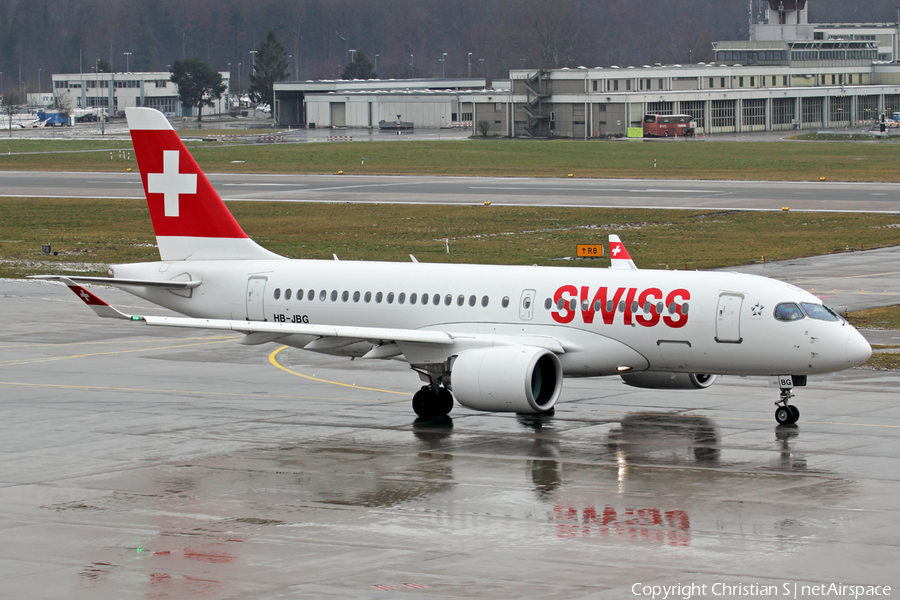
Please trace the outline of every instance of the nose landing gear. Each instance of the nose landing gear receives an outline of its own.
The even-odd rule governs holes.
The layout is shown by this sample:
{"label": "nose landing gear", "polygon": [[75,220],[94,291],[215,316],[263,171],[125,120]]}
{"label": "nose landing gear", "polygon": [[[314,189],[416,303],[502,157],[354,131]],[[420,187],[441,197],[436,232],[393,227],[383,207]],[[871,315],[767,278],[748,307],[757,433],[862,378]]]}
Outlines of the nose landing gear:
{"label": "nose landing gear", "polygon": [[436,384],[423,386],[413,397],[412,402],[413,409],[418,416],[423,417],[440,417],[448,415],[451,411],[453,407],[454,401],[452,394],[447,388]]}
{"label": "nose landing gear", "polygon": [[800,412],[797,407],[788,403],[794,396],[790,388],[782,388],[780,399],[776,403],[778,406],[775,413],[775,420],[781,425],[794,424],[799,420]]}

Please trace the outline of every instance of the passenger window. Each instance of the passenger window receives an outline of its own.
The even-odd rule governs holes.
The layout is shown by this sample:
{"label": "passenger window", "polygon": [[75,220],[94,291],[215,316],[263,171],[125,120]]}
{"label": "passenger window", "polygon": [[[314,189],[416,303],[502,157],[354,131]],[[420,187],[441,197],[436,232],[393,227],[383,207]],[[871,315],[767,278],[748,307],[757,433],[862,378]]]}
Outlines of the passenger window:
{"label": "passenger window", "polygon": [[[398,303],[400,304],[404,304],[406,299],[406,294],[404,293],[400,293],[398,296]],[[415,296],[415,295],[416,294],[412,295]]]}
{"label": "passenger window", "polygon": [[387,296],[386,300],[388,304],[392,304],[394,300],[394,294],[393,292],[389,292],[387,295]]}
{"label": "passenger window", "polygon": [[342,294],[341,297],[342,302],[347,302],[349,299],[349,292],[345,290]]}
{"label": "passenger window", "polygon": [[364,299],[365,303],[370,303],[372,299],[372,293],[369,291],[368,290],[365,294]]}
{"label": "passenger window", "polygon": [[302,301],[303,299],[304,294],[304,290],[302,289],[298,289],[296,294],[296,298],[298,301]]}
{"label": "passenger window", "polygon": [[507,308],[509,305],[510,300],[508,296],[505,296],[501,301],[501,305],[503,308]]}
{"label": "passenger window", "polygon": [[335,290],[334,289],[331,293],[331,300],[332,302],[336,302],[338,297],[338,292]]}
{"label": "passenger window", "polygon": [[434,294],[433,297],[432,304],[437,307],[440,303],[441,299],[439,294]]}
{"label": "passenger window", "polygon": [[487,307],[489,303],[489,297],[485,295],[485,296],[482,297],[481,302],[482,307]]}
{"label": "passenger window", "polygon": [[426,292],[425,294],[422,294],[421,302],[423,305],[427,305],[429,302],[429,296]]}
{"label": "passenger window", "polygon": [[465,301],[465,299],[464,295],[459,295],[457,299],[457,305],[460,306],[460,307],[464,305]]}
{"label": "passenger window", "polygon": [[326,300],[327,296],[327,291],[325,290],[321,290],[319,296],[320,301],[324,302]]}
{"label": "passenger window", "polygon": [[[552,299],[548,297],[545,301],[544,306],[546,310],[550,310],[552,307]],[[528,308],[527,306],[524,308]]]}
{"label": "passenger window", "polygon": [[[376,303],[381,303],[383,298],[383,293],[381,292],[377,292],[375,296],[375,299]],[[392,301],[392,296],[391,299]]]}
{"label": "passenger window", "polygon": [[840,321],[840,318],[830,309],[826,306],[812,303],[800,303],[803,310],[810,318],[819,320],[830,321]]}
{"label": "passenger window", "polygon": [[783,303],[776,306],[774,313],[775,318],[780,321],[788,322],[803,319],[804,315],[797,304],[793,303]]}
{"label": "passenger window", "polygon": [[359,302],[361,295],[362,294],[358,291],[355,291],[353,295],[353,302],[355,303]]}
{"label": "passenger window", "polygon": [[292,290],[290,289],[286,289],[284,295],[285,300],[290,300],[291,296],[292,296]]}
{"label": "passenger window", "polygon": [[445,306],[450,306],[452,303],[452,295],[448,294],[447,294],[444,299],[444,302]]}
{"label": "passenger window", "polygon": [[[413,305],[417,303],[417,297],[418,299],[417,293],[413,293],[409,295],[410,303],[411,304]],[[403,303],[402,296],[403,296],[401,293],[401,298],[400,302]]]}
{"label": "passenger window", "polygon": [[475,295],[471,295],[469,298],[468,303],[470,307],[474,307],[476,303],[477,300]]}
{"label": "passenger window", "polygon": [[309,301],[313,301],[315,298],[315,290],[311,289],[308,292],[307,296],[307,300]]}
{"label": "passenger window", "polygon": [[279,299],[281,295],[281,291],[280,288],[276,288],[273,295],[275,300],[277,300]]}

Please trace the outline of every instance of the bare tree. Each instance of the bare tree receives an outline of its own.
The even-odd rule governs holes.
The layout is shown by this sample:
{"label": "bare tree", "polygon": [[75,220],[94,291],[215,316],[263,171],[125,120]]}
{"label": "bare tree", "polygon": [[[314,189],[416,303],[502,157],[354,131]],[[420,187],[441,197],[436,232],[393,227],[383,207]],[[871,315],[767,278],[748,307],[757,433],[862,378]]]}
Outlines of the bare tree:
{"label": "bare tree", "polygon": [[580,17],[573,0],[527,0],[521,10],[522,19],[513,34],[513,39],[526,59],[531,60],[530,65],[542,68],[560,68],[566,66],[575,59],[576,49],[585,31],[584,20]]}
{"label": "bare tree", "polygon": [[5,94],[3,97],[3,111],[7,116],[9,132],[9,137],[11,137],[12,121],[13,115],[18,113],[22,104],[22,100],[17,92],[13,91]]}

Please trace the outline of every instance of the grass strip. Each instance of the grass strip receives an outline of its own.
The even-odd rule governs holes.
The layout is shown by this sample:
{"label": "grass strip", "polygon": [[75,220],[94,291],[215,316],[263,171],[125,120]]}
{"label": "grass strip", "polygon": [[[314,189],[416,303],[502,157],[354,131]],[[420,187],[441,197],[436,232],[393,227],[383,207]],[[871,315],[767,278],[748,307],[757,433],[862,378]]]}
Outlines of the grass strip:
{"label": "grass strip", "polygon": [[[865,181],[900,182],[900,144],[864,143],[809,143],[666,141],[573,141],[477,140],[272,144],[192,142],[192,154],[206,172],[289,173],[335,173],[342,170],[346,174],[550,177],[618,178],[649,178],[799,181]],[[108,154],[16,154],[41,148],[88,149],[130,147],[128,140],[111,141],[16,140],[0,141],[0,170],[115,171],[134,165],[110,159]]]}
{"label": "grass strip", "polygon": [[[330,259],[335,252],[343,260],[407,261],[412,253],[422,262],[608,266],[608,258],[573,260],[577,243],[605,243],[610,232],[620,234],[640,268],[702,269],[753,263],[765,256],[769,261],[840,252],[848,248],[876,248],[900,244],[900,216],[876,214],[830,213],[733,212],[591,208],[563,208],[484,206],[450,206],[261,202],[228,202],[228,206],[249,236],[268,249],[291,258]],[[105,272],[107,264],[159,260],[149,214],[144,200],[1,198],[0,203],[0,277],[15,277],[48,272]],[[48,238],[57,256],[45,256],[39,251]],[[449,238],[450,254],[446,253],[445,238]]]}

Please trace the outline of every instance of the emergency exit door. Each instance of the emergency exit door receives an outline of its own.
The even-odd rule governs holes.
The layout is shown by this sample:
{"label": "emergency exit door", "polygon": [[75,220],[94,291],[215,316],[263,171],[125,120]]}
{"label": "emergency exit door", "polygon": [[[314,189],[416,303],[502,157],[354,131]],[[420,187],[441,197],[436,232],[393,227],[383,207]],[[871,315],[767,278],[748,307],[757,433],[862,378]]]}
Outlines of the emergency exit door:
{"label": "emergency exit door", "polygon": [[254,321],[265,321],[264,302],[264,297],[266,282],[266,278],[260,277],[252,277],[248,279],[246,302],[247,320]]}

